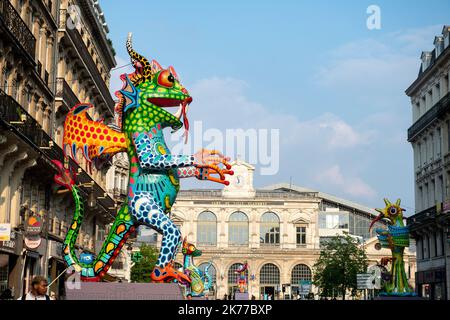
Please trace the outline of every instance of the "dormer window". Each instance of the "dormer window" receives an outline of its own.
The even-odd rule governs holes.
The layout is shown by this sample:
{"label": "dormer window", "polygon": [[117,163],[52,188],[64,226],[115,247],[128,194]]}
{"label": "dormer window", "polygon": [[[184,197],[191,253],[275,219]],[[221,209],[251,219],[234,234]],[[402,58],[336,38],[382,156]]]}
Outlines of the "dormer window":
{"label": "dormer window", "polygon": [[444,49],[448,47],[449,46],[450,38],[450,27],[449,25],[445,25],[443,29],[442,33],[444,40]]}
{"label": "dormer window", "polygon": [[436,36],[434,41],[435,49],[435,55],[436,59],[438,58],[443,51],[444,49],[444,37],[442,36]]}

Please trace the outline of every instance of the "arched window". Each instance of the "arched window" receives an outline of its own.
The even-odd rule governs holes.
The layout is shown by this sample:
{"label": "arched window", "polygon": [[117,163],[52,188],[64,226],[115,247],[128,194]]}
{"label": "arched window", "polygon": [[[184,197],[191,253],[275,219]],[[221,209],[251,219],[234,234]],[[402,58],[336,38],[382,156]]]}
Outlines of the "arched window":
{"label": "arched window", "polygon": [[280,221],[278,217],[274,212],[268,212],[263,214],[261,218],[260,229],[260,243],[264,245],[278,245],[280,242]]}
{"label": "arched window", "polygon": [[234,213],[230,216],[229,223],[229,245],[234,246],[239,246],[248,245],[248,240],[249,236],[248,232],[249,228],[248,216],[244,213],[239,211]]}
{"label": "arched window", "polygon": [[198,218],[197,227],[197,245],[210,246],[215,246],[217,243],[217,219],[213,212],[206,211],[199,214]]}
{"label": "arched window", "polygon": [[[213,266],[215,265],[211,265],[208,270],[208,272],[212,277],[212,281],[215,286],[216,283],[216,268]],[[203,263],[198,266],[198,267],[204,274],[205,269],[209,264],[209,262],[207,263]]]}
{"label": "arched window", "polygon": [[312,275],[311,270],[307,265],[301,264],[297,264],[293,269],[291,273],[291,286],[292,294],[298,294],[304,291],[298,290],[300,289],[300,285],[308,285],[312,279]]}
{"label": "arched window", "polygon": [[272,286],[278,286],[280,283],[280,273],[279,269],[276,265],[269,263],[264,265],[261,269],[260,274],[260,285],[263,286],[267,286],[265,285]]}
{"label": "arched window", "polygon": [[[228,284],[237,286],[237,282],[239,277],[239,273],[236,273],[237,270],[241,268],[242,264],[240,263],[235,263],[229,268],[228,273]],[[248,268],[245,272],[245,273],[248,278]]]}
{"label": "arched window", "polygon": [[[235,272],[242,267],[242,263],[236,263],[232,265],[231,265],[229,269],[228,270],[228,293],[229,295],[233,295],[236,291],[238,287],[238,281],[240,274]],[[248,280],[248,268],[245,272],[245,274]]]}

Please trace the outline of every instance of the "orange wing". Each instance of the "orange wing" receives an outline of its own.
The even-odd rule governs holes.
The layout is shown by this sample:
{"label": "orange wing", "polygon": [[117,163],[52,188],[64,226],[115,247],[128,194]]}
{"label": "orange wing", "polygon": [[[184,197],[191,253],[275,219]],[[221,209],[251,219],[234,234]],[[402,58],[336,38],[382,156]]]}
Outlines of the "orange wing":
{"label": "orange wing", "polygon": [[99,121],[92,121],[86,111],[94,106],[90,104],[78,104],[71,109],[66,118],[64,125],[63,150],[65,156],[67,156],[67,147],[70,148],[72,158],[76,162],[76,154],[79,148],[82,150],[83,155],[89,163],[96,160],[109,158],[118,153],[127,151],[127,147],[124,133],[116,131]]}

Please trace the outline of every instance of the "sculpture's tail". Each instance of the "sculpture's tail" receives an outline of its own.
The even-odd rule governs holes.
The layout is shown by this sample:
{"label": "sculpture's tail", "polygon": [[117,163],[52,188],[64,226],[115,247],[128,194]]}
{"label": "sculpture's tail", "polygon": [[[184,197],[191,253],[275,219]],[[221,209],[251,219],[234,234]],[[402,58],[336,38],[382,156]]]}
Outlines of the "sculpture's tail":
{"label": "sculpture's tail", "polygon": [[75,245],[84,216],[84,202],[69,170],[65,169],[59,161],[53,160],[52,162],[57,166],[59,173],[54,177],[55,182],[68,188],[72,193],[75,203],[75,210],[72,222],[70,226],[64,241],[63,256],[68,266],[73,266],[76,272],[81,272],[81,279],[85,281],[100,281],[112,264],[122,248],[131,232],[135,230],[134,224],[128,211],[128,206],[125,202],[117,215],[109,233],[104,243],[100,252],[95,260],[91,262],[80,262],[75,252]]}

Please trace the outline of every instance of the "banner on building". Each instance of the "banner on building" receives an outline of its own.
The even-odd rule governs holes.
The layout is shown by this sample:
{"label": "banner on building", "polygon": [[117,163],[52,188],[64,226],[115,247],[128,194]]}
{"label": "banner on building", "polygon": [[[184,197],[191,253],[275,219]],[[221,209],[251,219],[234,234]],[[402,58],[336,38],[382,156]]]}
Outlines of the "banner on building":
{"label": "banner on building", "polygon": [[0,241],[10,241],[11,239],[11,224],[0,224]]}
{"label": "banner on building", "polygon": [[25,244],[27,248],[31,249],[35,249],[39,247],[42,241],[41,237],[39,236],[35,236],[37,237],[25,237]]}
{"label": "banner on building", "polygon": [[299,293],[302,295],[306,295],[310,293],[311,292],[312,282],[309,280],[300,280],[299,283]]}

